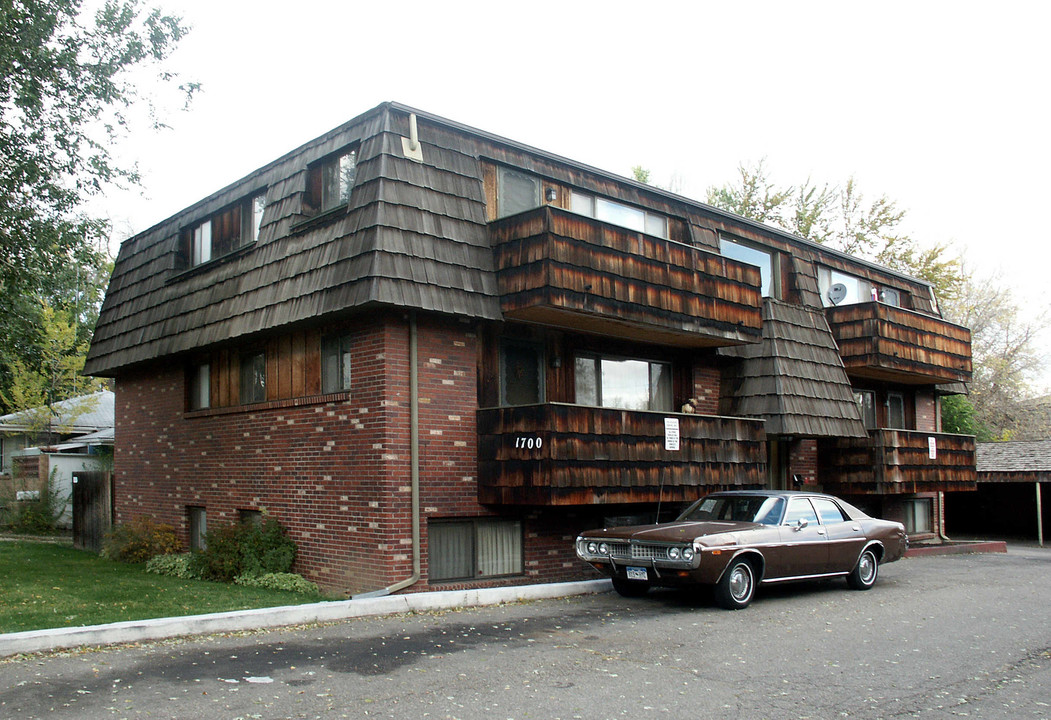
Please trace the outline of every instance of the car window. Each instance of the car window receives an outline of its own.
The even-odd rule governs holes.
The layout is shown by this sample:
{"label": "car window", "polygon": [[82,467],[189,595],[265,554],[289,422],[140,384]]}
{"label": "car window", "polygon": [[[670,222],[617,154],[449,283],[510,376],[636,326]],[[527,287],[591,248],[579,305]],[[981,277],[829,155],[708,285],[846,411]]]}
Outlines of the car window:
{"label": "car window", "polygon": [[809,524],[817,523],[818,518],[808,498],[796,498],[790,500],[784,522],[787,525],[796,525],[800,519],[805,519]]}
{"label": "car window", "polygon": [[714,521],[737,522],[753,522],[772,525],[778,524],[783,513],[785,499],[756,495],[754,496],[724,496],[708,497],[686,511],[678,520],[683,521]]}
{"label": "car window", "polygon": [[822,498],[812,498],[813,504],[820,518],[822,524],[829,524],[843,522],[846,520],[840,508],[835,503],[830,500]]}

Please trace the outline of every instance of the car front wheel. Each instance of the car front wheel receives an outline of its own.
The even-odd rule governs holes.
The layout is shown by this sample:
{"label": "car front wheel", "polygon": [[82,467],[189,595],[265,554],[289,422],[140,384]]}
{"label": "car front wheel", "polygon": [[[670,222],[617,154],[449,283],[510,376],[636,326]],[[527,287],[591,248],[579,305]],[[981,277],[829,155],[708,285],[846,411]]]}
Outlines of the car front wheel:
{"label": "car front wheel", "polygon": [[872,587],[876,581],[878,574],[878,560],[873,550],[867,548],[861,555],[856,566],[847,577],[847,582],[849,587],[856,590],[866,590]]}
{"label": "car front wheel", "polygon": [[754,596],[755,586],[755,575],[752,565],[746,560],[734,560],[724,573],[717,585],[715,591],[715,597],[717,604],[726,609],[733,610],[742,609],[748,606]]}
{"label": "car front wheel", "polygon": [[614,590],[623,597],[640,597],[646,594],[650,588],[650,583],[638,580],[629,580],[622,578],[613,578],[612,582]]}

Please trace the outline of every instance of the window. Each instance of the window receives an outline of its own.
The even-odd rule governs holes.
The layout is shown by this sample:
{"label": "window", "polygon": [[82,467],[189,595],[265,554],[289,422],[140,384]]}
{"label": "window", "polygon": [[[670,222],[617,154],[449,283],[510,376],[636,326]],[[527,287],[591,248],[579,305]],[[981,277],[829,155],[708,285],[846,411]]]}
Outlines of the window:
{"label": "window", "polygon": [[801,519],[806,521],[810,524],[815,524],[818,519],[813,507],[808,499],[804,498],[794,498],[790,500],[786,516],[784,522],[785,525],[796,525]]}
{"label": "window", "polygon": [[724,256],[747,264],[759,267],[761,278],[761,293],[763,297],[776,297],[778,293],[776,252],[746,244],[720,236],[720,253]]}
{"label": "window", "polygon": [[874,395],[873,391],[860,391],[856,390],[853,394],[859,409],[864,426],[868,431],[877,428],[876,413]]}
{"label": "window", "polygon": [[260,193],[249,197],[216,213],[202,222],[183,231],[182,240],[186,261],[191,268],[231,253],[257,240],[265,206],[265,193]]}
{"label": "window", "polygon": [[516,214],[540,206],[540,180],[535,176],[515,171],[505,168],[498,168],[498,215],[501,217]]}
{"label": "window", "polygon": [[206,549],[206,542],[207,524],[206,511],[204,507],[188,506],[187,511],[189,530],[189,542],[191,551],[198,551]]}
{"label": "window", "polygon": [[262,511],[249,509],[240,509],[237,511],[238,515],[238,522],[243,525],[261,526],[263,521],[262,515]]}
{"label": "window", "polygon": [[356,179],[356,149],[345,149],[324,159],[308,168],[307,189],[304,208],[305,214],[314,215],[347,205]]}
{"label": "window", "polygon": [[904,504],[904,523],[907,534],[926,533],[932,532],[931,511],[931,500],[928,498],[907,499]]}
{"label": "window", "polygon": [[210,383],[211,367],[209,363],[201,363],[191,367],[190,371],[189,386],[189,409],[194,410],[205,409],[211,407],[210,394]]}
{"label": "window", "polygon": [[840,508],[833,501],[822,498],[812,498],[813,505],[817,512],[822,524],[832,524],[846,521],[847,519],[843,514]]}
{"label": "window", "polygon": [[351,334],[339,334],[322,337],[321,356],[322,393],[334,393],[350,389],[351,373]]}
{"label": "window", "polygon": [[888,413],[887,420],[887,427],[894,429],[905,429],[905,409],[904,396],[900,393],[888,393],[887,400],[887,409]]}
{"label": "window", "polygon": [[267,399],[266,392],[266,352],[261,350],[256,352],[242,353],[240,357],[240,404],[247,404],[263,402]]}
{"label": "window", "polygon": [[505,340],[501,346],[501,374],[500,397],[501,405],[526,405],[544,402],[543,352],[541,347],[533,343]]}
{"label": "window", "polygon": [[522,527],[519,520],[476,519],[461,521],[437,521],[429,524],[429,577],[430,581],[471,579],[519,574],[523,572]]}
{"label": "window", "polygon": [[609,357],[593,355],[578,355],[575,364],[575,391],[577,404],[633,410],[647,410],[668,412],[672,410],[671,364],[644,360]]}
{"label": "window", "polygon": [[879,301],[885,304],[897,307],[901,307],[901,295],[899,291],[891,288],[882,288],[879,292]]}
{"label": "window", "polygon": [[658,237],[668,238],[668,219],[664,216],[606,198],[573,191],[571,195],[571,211],[590,217]]}

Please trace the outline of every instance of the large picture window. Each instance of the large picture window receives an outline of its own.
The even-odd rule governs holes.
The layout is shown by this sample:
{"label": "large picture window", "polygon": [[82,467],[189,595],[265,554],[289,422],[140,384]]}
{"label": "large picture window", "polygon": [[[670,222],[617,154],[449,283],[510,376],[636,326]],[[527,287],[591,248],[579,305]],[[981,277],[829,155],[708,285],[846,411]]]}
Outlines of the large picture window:
{"label": "large picture window", "polygon": [[668,218],[662,215],[606,198],[573,191],[571,195],[571,211],[590,217],[658,237],[668,238]]}
{"label": "large picture window", "polygon": [[724,237],[720,237],[720,253],[724,256],[751,265],[759,267],[761,276],[761,293],[763,297],[778,297],[776,252],[740,242]]}
{"label": "large picture window", "polygon": [[672,381],[670,364],[646,360],[585,354],[575,357],[575,395],[577,404],[633,410],[644,410],[668,412],[672,410]]}
{"label": "large picture window", "polygon": [[523,573],[522,527],[520,521],[484,518],[458,521],[437,521],[429,523],[429,580],[434,581],[495,577]]}

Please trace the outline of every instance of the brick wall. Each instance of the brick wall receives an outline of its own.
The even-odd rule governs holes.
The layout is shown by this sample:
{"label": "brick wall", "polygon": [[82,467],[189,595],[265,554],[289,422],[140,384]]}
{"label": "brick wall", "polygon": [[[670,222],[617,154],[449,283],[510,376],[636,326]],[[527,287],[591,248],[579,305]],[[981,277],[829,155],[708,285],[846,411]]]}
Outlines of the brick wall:
{"label": "brick wall", "polygon": [[[209,527],[238,520],[238,509],[264,509],[285,526],[300,547],[295,570],[326,587],[352,594],[382,588],[412,575],[408,319],[404,315],[373,316],[354,325],[350,393],[271,402],[248,408],[224,408],[186,413],[183,367],[172,364],[158,365],[120,377],[116,385],[117,418],[115,460],[117,522],[148,514],[176,527],[187,544],[189,539],[188,506],[204,506]],[[572,518],[563,511],[536,512],[484,507],[477,503],[476,363],[479,356],[478,339],[471,325],[420,316],[418,326],[422,580],[413,589],[427,589],[427,520],[496,514],[524,521],[524,576],[471,582],[471,586],[577,579],[588,575],[588,569],[574,557],[572,542],[576,533],[601,521]],[[442,582],[434,587],[457,587]]]}
{"label": "brick wall", "polygon": [[693,397],[697,400],[696,409],[697,414],[719,415],[719,402],[721,374],[718,368],[711,365],[699,363],[694,363],[693,372]]}
{"label": "brick wall", "polygon": [[924,432],[937,432],[940,430],[937,409],[937,401],[933,393],[929,392],[917,392],[915,396],[916,430]]}
{"label": "brick wall", "polygon": [[802,439],[791,442],[788,459],[787,476],[790,487],[795,475],[799,475],[803,480],[804,486],[810,489],[817,484],[817,441],[813,439]]}

